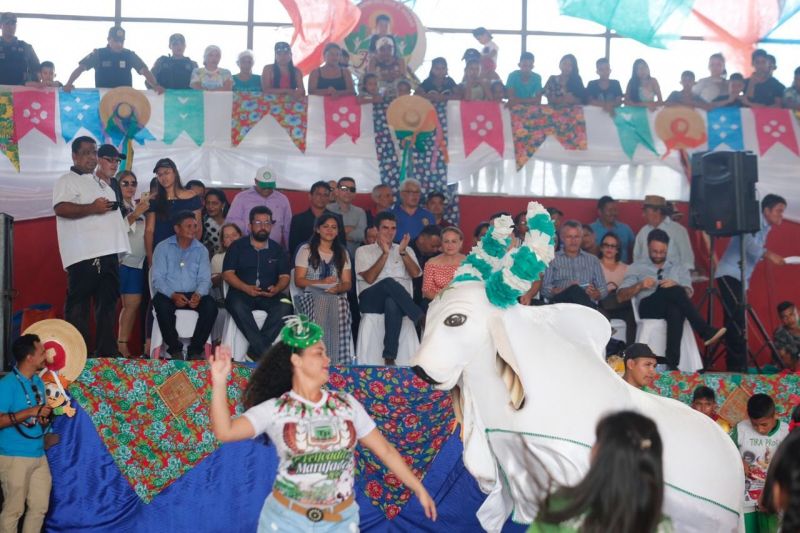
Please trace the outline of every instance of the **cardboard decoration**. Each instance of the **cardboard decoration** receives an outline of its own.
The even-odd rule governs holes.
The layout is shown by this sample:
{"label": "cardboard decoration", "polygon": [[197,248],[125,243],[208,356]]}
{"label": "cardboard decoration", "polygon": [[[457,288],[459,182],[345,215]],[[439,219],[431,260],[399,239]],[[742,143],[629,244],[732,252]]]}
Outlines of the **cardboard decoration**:
{"label": "cardboard decoration", "polygon": [[83,338],[79,331],[69,322],[59,319],[46,319],[33,324],[25,330],[22,334],[34,334],[38,336],[44,346],[47,359],[47,369],[55,372],[69,382],[75,382],[86,365],[87,349]]}

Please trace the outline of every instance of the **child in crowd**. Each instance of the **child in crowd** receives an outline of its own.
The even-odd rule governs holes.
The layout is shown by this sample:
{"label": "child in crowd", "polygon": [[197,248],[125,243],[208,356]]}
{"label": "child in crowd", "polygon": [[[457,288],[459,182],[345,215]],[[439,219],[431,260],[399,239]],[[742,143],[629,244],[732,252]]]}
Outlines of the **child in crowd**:
{"label": "child in crowd", "polygon": [[798,360],[800,357],[800,322],[795,304],[789,301],[784,301],[777,305],[777,311],[782,325],[776,329],[773,335],[774,343],[783,362],[787,369],[791,371],[798,369]]}
{"label": "child in crowd", "polygon": [[794,72],[793,84],[784,91],[783,102],[784,107],[796,110],[800,109],[800,67],[797,67]]}
{"label": "child in crowd", "polygon": [[499,102],[504,102],[506,95],[506,89],[501,80],[496,80],[491,83],[490,90],[491,100]]}
{"label": "child in crowd", "polygon": [[604,57],[596,60],[596,71],[599,78],[588,83],[586,90],[586,104],[601,107],[607,112],[613,115],[614,109],[622,104],[623,93],[619,81],[610,79],[611,68],[609,60]]}
{"label": "child in crowd", "polygon": [[357,99],[360,104],[375,103],[380,103],[383,101],[382,96],[379,94],[377,74],[372,73],[365,74],[359,87],[359,93]]}
{"label": "child in crowd", "polygon": [[765,394],[760,393],[752,395],[747,404],[747,412],[748,418],[738,423],[730,435],[739,449],[742,457],[745,476],[745,499],[744,504],[746,533],[773,532],[777,530],[777,516],[759,510],[758,503],[761,497],[770,462],[777,448],[788,434],[788,426],[778,419],[775,404],[772,398]]}
{"label": "child in crowd", "polygon": [[786,438],[778,448],[770,465],[765,484],[762,505],[767,512],[776,513],[779,517],[779,524],[781,533],[794,533],[800,531],[800,431],[794,431]]}
{"label": "child in crowd", "polygon": [[488,100],[491,93],[488,85],[480,76],[480,61],[473,59],[469,59],[466,64],[464,74],[464,79],[461,85],[461,91],[465,100],[471,101],[484,100]]}
{"label": "child in crowd", "polygon": [[478,42],[482,45],[480,61],[480,75],[483,80],[498,80],[500,79],[496,71],[499,47],[492,39],[490,32],[485,27],[479,27],[473,30],[473,35]]}
{"label": "child in crowd", "polygon": [[529,52],[523,52],[520,57],[519,65],[519,70],[512,72],[507,79],[506,87],[509,104],[513,105],[521,103],[538,105],[541,103],[542,89],[543,91],[541,76],[533,71],[535,58],[533,53]]}
{"label": "child in crowd", "polygon": [[408,80],[404,79],[400,79],[396,84],[397,96],[402,96],[411,95],[412,89],[412,85]]}
{"label": "child in crowd", "polygon": [[34,80],[26,83],[26,86],[43,88],[50,87],[61,87],[64,85],[60,82],[55,80],[56,75],[55,72],[54,63],[50,61],[45,61],[40,63],[39,70],[41,81],[39,82]]}
{"label": "child in crowd", "polygon": [[698,411],[706,415],[716,422],[727,434],[732,430],[729,422],[724,419],[716,412],[717,406],[716,396],[714,390],[709,387],[704,385],[699,385],[694,391],[691,406],[694,410]]}
{"label": "child in crowd", "polygon": [[647,63],[644,59],[636,59],[633,64],[631,77],[627,86],[625,94],[625,102],[626,106],[630,106],[647,107],[653,110],[658,106],[662,104],[662,97],[659,84],[655,77],[651,76],[649,67]]}
{"label": "child in crowd", "polygon": [[728,84],[728,93],[719,96],[713,100],[709,107],[713,109],[719,107],[741,107],[746,106],[744,99],[743,93],[745,85],[745,81],[743,75],[739,73],[734,73],[729,77]]}
{"label": "child in crowd", "polygon": [[678,91],[673,91],[668,97],[666,101],[666,105],[676,105],[692,107],[706,108],[706,102],[697,94],[693,90],[695,83],[695,74],[691,71],[687,71],[682,72],[680,82],[683,90]]}
{"label": "child in crowd", "polygon": [[446,60],[442,57],[433,58],[429,75],[422,83],[416,93],[433,102],[444,102],[450,99],[457,99],[459,96],[459,88],[455,81],[448,74],[448,68]]}

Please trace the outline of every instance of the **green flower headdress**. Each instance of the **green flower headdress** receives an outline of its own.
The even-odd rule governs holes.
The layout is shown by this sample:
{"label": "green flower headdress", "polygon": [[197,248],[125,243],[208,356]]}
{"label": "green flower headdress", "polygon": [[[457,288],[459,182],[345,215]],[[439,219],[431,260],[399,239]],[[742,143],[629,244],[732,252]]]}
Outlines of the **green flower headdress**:
{"label": "green flower headdress", "polygon": [[323,336],[323,330],[319,325],[313,322],[305,315],[289,315],[284,318],[285,322],[285,326],[281,329],[280,335],[282,342],[295,348],[304,349],[318,342]]}

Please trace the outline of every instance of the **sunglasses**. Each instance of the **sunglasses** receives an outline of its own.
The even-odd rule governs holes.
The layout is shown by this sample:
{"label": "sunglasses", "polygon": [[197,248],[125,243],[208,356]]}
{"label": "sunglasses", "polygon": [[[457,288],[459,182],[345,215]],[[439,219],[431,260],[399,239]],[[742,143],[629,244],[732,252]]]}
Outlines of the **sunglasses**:
{"label": "sunglasses", "polygon": [[119,164],[121,160],[119,159],[107,156],[100,157],[110,163],[115,164]]}
{"label": "sunglasses", "polygon": [[615,249],[619,248],[619,246],[615,244],[606,243],[602,243],[602,247]]}
{"label": "sunglasses", "polygon": [[120,184],[123,187],[135,187],[139,184],[137,182],[133,181],[121,181]]}
{"label": "sunglasses", "polygon": [[356,187],[350,187],[342,185],[338,186],[338,189],[342,191],[348,191],[352,193],[356,193]]}

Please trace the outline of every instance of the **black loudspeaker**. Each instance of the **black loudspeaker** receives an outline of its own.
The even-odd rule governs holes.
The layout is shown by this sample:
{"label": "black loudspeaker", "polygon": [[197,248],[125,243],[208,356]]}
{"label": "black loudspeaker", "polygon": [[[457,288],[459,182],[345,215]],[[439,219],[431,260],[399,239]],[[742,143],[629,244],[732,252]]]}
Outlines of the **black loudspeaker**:
{"label": "black loudspeaker", "polygon": [[688,224],[690,228],[694,229],[705,230],[702,215],[705,209],[705,203],[703,185],[703,168],[702,166],[703,156],[709,152],[697,152],[692,154],[690,162],[691,179],[690,186],[690,198]]}
{"label": "black loudspeaker", "polygon": [[757,232],[760,228],[760,212],[755,186],[758,179],[757,157],[749,152],[710,152],[702,156],[702,193],[703,203],[700,217],[704,230],[711,235],[720,236],[729,236]]}

